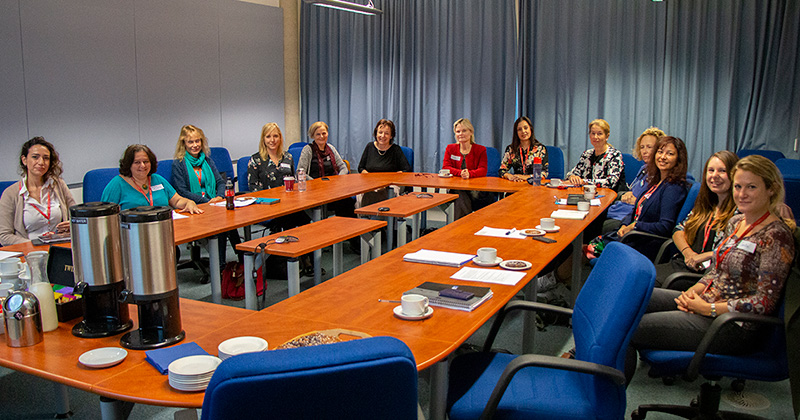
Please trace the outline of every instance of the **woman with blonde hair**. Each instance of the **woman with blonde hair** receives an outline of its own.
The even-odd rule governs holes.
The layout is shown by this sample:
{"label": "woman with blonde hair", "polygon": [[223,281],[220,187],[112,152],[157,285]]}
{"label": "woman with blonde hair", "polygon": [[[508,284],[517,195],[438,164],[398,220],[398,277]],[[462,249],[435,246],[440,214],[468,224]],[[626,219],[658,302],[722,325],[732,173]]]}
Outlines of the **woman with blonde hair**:
{"label": "woman with blonde hair", "polygon": [[647,167],[655,153],[654,147],[658,138],[666,135],[663,131],[656,127],[649,127],[639,135],[632,151],[635,158],[644,162],[632,183],[626,187],[630,190],[618,196],[618,200],[611,205],[608,210],[608,219],[602,231],[609,231],[620,226],[614,224],[616,220],[621,220],[630,213],[637,198],[647,190]]}
{"label": "woman with blonde hair", "polygon": [[[448,170],[451,175],[466,179],[486,176],[488,167],[486,147],[475,143],[474,136],[474,127],[468,118],[462,118],[454,122],[453,129],[456,142],[446,146],[443,162],[443,169]],[[479,191],[457,191],[459,197],[454,203],[454,218],[458,219],[490,204],[495,200],[490,193]]]}
{"label": "woman with blonde hair", "polygon": [[262,127],[259,145],[259,151],[251,156],[248,166],[247,180],[250,191],[256,191],[283,186],[283,176],[295,176],[294,163],[291,154],[284,149],[282,133],[277,123],[269,122]]}
{"label": "woman with blonde hair", "polygon": [[609,188],[619,192],[620,185],[624,185],[624,164],[621,152],[608,143],[610,132],[610,127],[608,122],[602,119],[595,119],[589,125],[589,137],[592,147],[581,154],[578,162],[574,168],[567,173],[568,181],[574,185],[593,184],[599,187]]}

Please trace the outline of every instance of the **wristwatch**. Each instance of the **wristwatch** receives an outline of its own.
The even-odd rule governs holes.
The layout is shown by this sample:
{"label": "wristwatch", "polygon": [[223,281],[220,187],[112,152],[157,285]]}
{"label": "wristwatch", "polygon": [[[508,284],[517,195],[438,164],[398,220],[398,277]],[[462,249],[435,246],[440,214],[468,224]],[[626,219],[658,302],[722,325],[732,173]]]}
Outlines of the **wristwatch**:
{"label": "wristwatch", "polygon": [[716,318],[717,316],[716,309],[716,305],[715,303],[711,303],[710,310],[710,315],[712,318]]}

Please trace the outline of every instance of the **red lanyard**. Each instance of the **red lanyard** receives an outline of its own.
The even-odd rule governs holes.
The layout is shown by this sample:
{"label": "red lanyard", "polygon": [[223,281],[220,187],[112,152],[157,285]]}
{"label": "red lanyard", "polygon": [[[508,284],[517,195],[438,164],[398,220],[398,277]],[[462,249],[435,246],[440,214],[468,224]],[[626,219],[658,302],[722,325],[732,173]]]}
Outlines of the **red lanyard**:
{"label": "red lanyard", "polygon": [[718,268],[721,262],[732,249],[736,247],[739,242],[755,227],[767,219],[770,213],[768,211],[762,216],[754,223],[743,232],[741,236],[736,239],[733,245],[726,250],[722,255],[719,254],[720,250],[725,243],[735,235],[741,224],[744,220],[740,221],[733,233],[724,240],[716,250],[716,261],[715,268]]}
{"label": "red lanyard", "polygon": [[639,202],[636,209],[634,221],[637,221],[641,213],[642,208],[644,203],[652,194],[658,187],[660,185],[660,181],[659,183],[652,187],[644,194],[642,198]]}
{"label": "red lanyard", "polygon": [[147,189],[149,193],[149,197],[148,198],[148,193],[146,193],[139,187],[138,183],[136,183],[135,179],[131,178],[134,182],[133,183],[136,188],[147,200],[151,207],[152,205],[153,207],[152,189],[150,179],[148,175],[148,187]]}
{"label": "red lanyard", "polygon": [[523,174],[526,174],[526,170],[527,160],[529,153],[529,149],[523,156],[523,150],[520,146],[520,157],[522,162],[522,166]]}
{"label": "red lanyard", "polygon": [[[44,217],[46,218],[48,224],[49,224],[51,215],[51,195],[50,191],[48,191],[47,196],[47,212],[46,214],[40,210],[37,206],[33,205],[32,207]],[[22,187],[22,183],[20,183],[20,192]]]}
{"label": "red lanyard", "polygon": [[710,236],[710,233],[712,229],[712,222],[714,219],[712,216],[712,218],[708,220],[705,226],[704,231],[704,237],[703,244],[701,250],[705,250],[706,245],[708,240]]}
{"label": "red lanyard", "polygon": [[205,192],[202,188],[202,167],[195,167],[193,168],[198,179],[198,184],[200,185],[201,189],[201,194],[204,198],[205,196]]}

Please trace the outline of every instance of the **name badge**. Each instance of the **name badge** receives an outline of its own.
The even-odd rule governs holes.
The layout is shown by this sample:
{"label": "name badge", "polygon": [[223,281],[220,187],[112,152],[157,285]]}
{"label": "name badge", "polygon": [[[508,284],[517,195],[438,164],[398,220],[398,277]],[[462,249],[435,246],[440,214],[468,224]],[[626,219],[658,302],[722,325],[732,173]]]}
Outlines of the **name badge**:
{"label": "name badge", "polygon": [[152,185],[151,188],[152,191],[157,191],[165,189],[163,184],[155,184],[157,185]]}
{"label": "name badge", "polygon": [[460,161],[462,157],[459,155],[451,155],[451,158],[456,161]]}
{"label": "name badge", "polygon": [[756,244],[752,242],[748,241],[741,241],[736,247],[740,249],[750,253],[754,253],[756,249]]}
{"label": "name badge", "polygon": [[287,163],[281,163],[280,166],[282,168],[290,168],[290,165]]}

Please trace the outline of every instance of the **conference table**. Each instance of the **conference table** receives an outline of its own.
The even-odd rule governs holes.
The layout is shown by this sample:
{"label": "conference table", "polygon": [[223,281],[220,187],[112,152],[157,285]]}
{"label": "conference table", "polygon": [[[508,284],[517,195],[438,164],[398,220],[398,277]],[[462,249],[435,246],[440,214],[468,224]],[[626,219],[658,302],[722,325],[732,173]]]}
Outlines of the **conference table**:
{"label": "conference table", "polygon": [[[195,341],[211,354],[216,354],[217,346],[226,339],[246,335],[263,337],[273,347],[306,332],[336,328],[396,337],[408,345],[414,355],[419,370],[429,370],[431,382],[430,418],[444,418],[449,356],[509,301],[523,291],[527,298],[535,298],[535,275],[568,245],[579,251],[583,231],[617,196],[610,190],[601,190],[600,206],[593,206],[585,219],[579,220],[556,219],[560,231],[546,235],[557,241],[549,245],[535,240],[474,235],[484,226],[506,229],[532,228],[553,211],[564,207],[556,204],[553,197],[564,198],[576,189],[552,189],[544,186],[534,187],[497,178],[483,178],[468,180],[411,174],[365,174],[331,177],[330,181],[312,180],[306,193],[286,192],[281,189],[261,191],[251,195],[280,198],[282,203],[272,206],[251,206],[230,211],[217,207],[204,207],[206,213],[175,221],[176,242],[186,242],[301,210],[317,208],[322,204],[392,184],[410,186],[516,192],[502,200],[342,274],[258,312],[181,299],[181,312],[187,341]],[[117,344],[119,337],[89,340],[70,336],[71,323],[65,323],[54,333],[46,333],[44,342],[28,348],[15,349],[0,346],[0,365],[25,372],[116,400],[177,407],[201,407],[204,393],[185,393],[170,389],[167,379],[144,361],[144,352],[129,350],[129,357],[120,365],[105,370],[90,370],[80,367],[76,357],[86,350]],[[494,296],[470,313],[436,307],[431,317],[421,321],[404,321],[392,315],[395,304],[379,302],[378,298],[398,300],[402,293],[426,281],[454,284],[471,284],[449,278],[460,268],[405,262],[402,257],[407,253],[425,249],[474,254],[478,247],[495,247],[500,258],[527,260],[533,265],[515,285],[490,284]],[[580,288],[580,275],[573,277],[573,294]],[[523,332],[536,331],[528,316]],[[523,348],[531,348],[530,334],[525,334]],[[464,266],[476,266],[471,261]]]}

